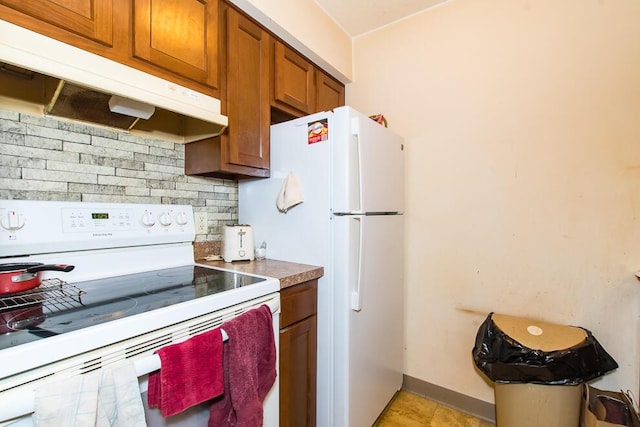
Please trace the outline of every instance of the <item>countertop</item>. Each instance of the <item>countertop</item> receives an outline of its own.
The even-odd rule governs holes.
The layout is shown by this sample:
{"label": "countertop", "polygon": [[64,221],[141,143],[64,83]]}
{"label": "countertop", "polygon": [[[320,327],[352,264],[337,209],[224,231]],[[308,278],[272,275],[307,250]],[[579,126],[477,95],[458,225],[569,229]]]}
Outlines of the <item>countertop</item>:
{"label": "countertop", "polygon": [[323,267],[269,259],[250,261],[238,261],[229,263],[222,261],[208,261],[201,259],[197,259],[196,263],[229,270],[275,278],[280,280],[281,289],[324,276],[324,269]]}

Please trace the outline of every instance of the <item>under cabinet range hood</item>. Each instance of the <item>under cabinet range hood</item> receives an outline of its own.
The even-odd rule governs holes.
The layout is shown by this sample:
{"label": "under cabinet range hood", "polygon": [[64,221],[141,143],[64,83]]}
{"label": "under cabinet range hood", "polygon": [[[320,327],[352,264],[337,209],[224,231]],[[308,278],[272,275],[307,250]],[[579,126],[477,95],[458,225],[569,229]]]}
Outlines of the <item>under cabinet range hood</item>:
{"label": "under cabinet range hood", "polygon": [[4,21],[0,20],[0,108],[33,114],[41,114],[70,119],[181,143],[187,143],[219,135],[224,131],[228,123],[227,117],[220,113],[220,101],[215,98],[47,37]]}

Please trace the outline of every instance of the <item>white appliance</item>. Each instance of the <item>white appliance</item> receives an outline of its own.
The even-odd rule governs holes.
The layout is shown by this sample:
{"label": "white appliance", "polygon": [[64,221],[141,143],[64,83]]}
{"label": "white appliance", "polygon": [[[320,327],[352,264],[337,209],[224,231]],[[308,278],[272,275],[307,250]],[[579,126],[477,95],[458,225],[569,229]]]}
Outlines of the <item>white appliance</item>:
{"label": "white appliance", "polygon": [[222,246],[222,256],[225,262],[240,261],[249,261],[254,259],[254,241],[253,230],[250,225],[242,224],[238,224],[234,225],[228,225],[224,227],[224,230]]}
{"label": "white appliance", "polygon": [[[331,112],[324,112],[271,126],[271,179],[239,182],[239,221],[252,224],[256,241],[267,241],[269,258],[323,266],[326,274],[319,281],[318,297],[317,426],[354,427],[370,427],[402,384],[403,366],[403,253],[404,159],[402,138],[349,107],[340,107]],[[296,176],[303,202],[284,213],[277,209],[275,201],[290,173]]]}
{"label": "white appliance", "polygon": [[[24,293],[0,296],[0,425],[30,426],[34,404],[34,389],[47,383],[90,372],[127,359],[134,363],[139,378],[141,393],[146,392],[147,374],[161,368],[159,358],[154,352],[160,348],[214,328],[250,309],[266,304],[272,312],[274,338],[278,349],[280,301],[279,280],[194,264],[193,244],[195,229],[192,207],[187,205],[120,204],[43,201],[0,200],[0,263],[42,262],[75,265],[74,270],[68,273],[47,271],[40,286]],[[277,378],[264,404],[264,425],[270,427],[279,425],[279,386]],[[207,408],[189,414],[183,425],[206,425]],[[157,410],[150,410],[146,419],[149,426],[165,425]]]}
{"label": "white appliance", "polygon": [[[18,111],[34,114],[50,114],[170,139],[175,142],[186,143],[222,134],[228,124],[228,118],[221,114],[220,101],[210,96],[179,85],[4,21],[0,19],[0,104]],[[72,97],[74,102],[66,102],[64,108],[57,108],[65,97]],[[34,100],[28,94],[42,92],[42,99]],[[123,120],[124,116],[115,116],[109,112],[132,116],[130,120]],[[150,120],[138,120],[147,117],[152,114]]]}

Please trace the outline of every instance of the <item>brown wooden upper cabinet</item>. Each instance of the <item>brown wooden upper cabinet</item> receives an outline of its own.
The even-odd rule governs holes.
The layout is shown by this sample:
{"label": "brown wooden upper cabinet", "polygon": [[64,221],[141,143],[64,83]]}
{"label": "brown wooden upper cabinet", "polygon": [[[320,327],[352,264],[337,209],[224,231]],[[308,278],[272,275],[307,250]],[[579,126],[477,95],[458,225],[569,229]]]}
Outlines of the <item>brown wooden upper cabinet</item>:
{"label": "brown wooden upper cabinet", "polygon": [[[50,0],[0,0],[0,4],[8,7],[38,20],[97,42],[107,46],[113,46],[113,6],[114,0],[76,0],[72,1]],[[14,15],[12,22],[35,30],[34,21],[24,20],[18,15]]]}
{"label": "brown wooden upper cabinet", "polygon": [[268,32],[259,25],[233,8],[223,5],[225,20],[222,24],[226,30],[225,38],[226,42],[223,46],[225,84],[222,89],[222,112],[228,116],[229,121],[227,131],[219,137],[187,144],[185,148],[185,174],[190,175],[200,175],[218,177],[234,176],[238,178],[269,176],[270,158],[269,128],[270,124],[269,83],[270,79],[269,56],[269,45],[271,38]]}
{"label": "brown wooden upper cabinet", "polygon": [[219,97],[218,89],[220,76],[218,68],[218,0],[0,0],[0,16],[5,20],[85,50],[171,81],[197,91]]}
{"label": "brown wooden upper cabinet", "polygon": [[272,47],[272,70],[273,74],[271,92],[272,119],[273,123],[321,111],[327,111],[339,106],[345,105],[345,88],[343,84],[328,75],[295,50],[278,40],[274,40]]}
{"label": "brown wooden upper cabinet", "polygon": [[294,114],[298,112],[305,114],[309,114],[315,111],[315,70],[314,65],[301,55],[291,48],[276,40],[273,45],[273,62],[274,66],[273,79],[272,102],[273,106]]}
{"label": "brown wooden upper cabinet", "polygon": [[316,90],[316,102],[315,111],[329,111],[336,107],[345,105],[345,86],[325,73],[319,70],[316,70],[315,88]]}
{"label": "brown wooden upper cabinet", "polygon": [[230,139],[228,160],[230,164],[268,170],[270,165],[269,158],[269,54],[269,34],[260,26],[231,7],[228,11],[227,91],[226,98],[229,121],[228,133]]}
{"label": "brown wooden upper cabinet", "polygon": [[159,67],[214,88],[218,88],[218,0],[133,0],[133,53],[134,57],[147,61]]}

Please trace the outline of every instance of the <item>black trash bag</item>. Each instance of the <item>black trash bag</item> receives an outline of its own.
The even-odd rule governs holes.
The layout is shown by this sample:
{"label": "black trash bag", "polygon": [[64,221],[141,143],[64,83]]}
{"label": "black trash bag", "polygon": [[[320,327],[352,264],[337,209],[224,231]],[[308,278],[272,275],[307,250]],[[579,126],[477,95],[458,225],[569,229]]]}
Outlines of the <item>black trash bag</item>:
{"label": "black trash bag", "polygon": [[496,326],[490,313],[477,332],[475,344],[472,353],[475,364],[488,378],[495,382],[502,383],[528,383],[554,385],[577,385],[601,376],[618,367],[617,363],[604,349],[590,332],[582,327],[588,337],[581,343],[567,349],[547,352],[525,347],[506,334]]}

